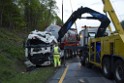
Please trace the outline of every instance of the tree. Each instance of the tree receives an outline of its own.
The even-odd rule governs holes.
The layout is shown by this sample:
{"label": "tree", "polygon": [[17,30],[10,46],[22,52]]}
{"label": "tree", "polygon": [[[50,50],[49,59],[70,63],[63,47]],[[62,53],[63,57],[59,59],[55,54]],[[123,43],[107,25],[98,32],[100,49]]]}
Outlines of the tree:
{"label": "tree", "polygon": [[[54,22],[57,18],[56,19],[57,15],[55,11],[56,10],[59,8],[56,6],[56,1],[54,0],[39,0],[42,2],[41,7],[45,8],[44,9],[44,12],[42,12],[43,14],[42,13],[42,18],[41,22],[42,20],[42,25],[40,25],[44,28],[43,29],[48,26],[52,23],[54,23]],[[58,21],[58,20],[57,19],[57,21]]]}
{"label": "tree", "polygon": [[56,24],[62,26],[62,24],[63,24],[61,19],[56,15],[55,18]]}
{"label": "tree", "polygon": [[20,29],[22,28],[28,31],[30,31],[36,29],[43,30],[48,26],[55,21],[55,20],[60,22],[61,21],[59,17],[57,15],[55,11],[56,10],[58,9],[56,5],[56,1],[54,0],[0,0],[0,26],[3,27],[9,28],[12,29]]}
{"label": "tree", "polygon": [[0,0],[0,25],[1,27],[14,28],[18,26],[19,28],[19,24],[21,20],[22,22],[22,18],[20,13],[20,9],[16,3],[15,4],[16,0]]}

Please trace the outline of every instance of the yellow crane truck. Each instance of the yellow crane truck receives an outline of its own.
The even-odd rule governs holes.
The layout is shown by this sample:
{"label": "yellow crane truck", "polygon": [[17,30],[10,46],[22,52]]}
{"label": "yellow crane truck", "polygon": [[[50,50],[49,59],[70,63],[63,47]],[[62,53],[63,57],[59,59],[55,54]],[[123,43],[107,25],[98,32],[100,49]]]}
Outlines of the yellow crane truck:
{"label": "yellow crane truck", "polygon": [[[93,65],[100,67],[103,71],[103,73],[107,78],[111,78],[114,76],[115,79],[117,83],[124,83],[124,31],[120,23],[110,2],[110,0],[102,0],[102,1],[104,5],[104,11],[107,15],[102,14],[93,10],[89,8],[85,7],[78,8],[78,10],[74,11],[68,20],[67,20],[59,31],[58,34],[59,34],[58,41],[62,42],[61,41],[61,40],[63,37],[71,27],[72,25],[78,18],[99,20],[101,23],[99,27],[98,28],[97,32],[95,32],[95,38],[89,36],[92,34],[93,36],[94,32],[90,32],[90,33],[86,32],[84,37],[84,46],[80,47],[82,48],[78,47],[75,47],[75,49],[79,49],[80,48],[82,53],[82,56],[80,56],[82,65],[86,65],[87,67]],[[117,32],[110,35],[107,35],[106,32],[105,33],[107,27],[109,26],[110,22],[114,22],[112,23],[114,24],[116,31]],[[84,13],[88,13],[93,17],[81,17],[82,13],[83,15]],[[109,19],[110,16],[111,21]],[[109,17],[106,16],[109,15]],[[88,31],[87,28],[86,31]]]}
{"label": "yellow crane truck", "polygon": [[[110,20],[111,18],[111,22],[113,22],[116,32],[110,35],[101,35],[95,34],[98,35],[93,38],[89,37],[89,34],[92,32],[88,33],[87,37],[84,38],[84,40],[88,40],[88,41],[84,46],[84,50],[82,52],[81,61],[82,65],[84,65],[88,67],[92,66],[93,65],[94,65],[101,68],[105,77],[110,78],[114,78],[117,83],[124,83],[124,31],[117,17],[110,1],[111,0],[102,0],[102,1],[104,5],[104,11],[108,16],[109,14]],[[98,29],[97,33],[101,30],[99,29]],[[100,34],[103,32],[98,33]],[[104,33],[106,32],[104,31],[103,31]],[[106,24],[106,21],[105,22]],[[102,31],[102,28],[101,29]]]}

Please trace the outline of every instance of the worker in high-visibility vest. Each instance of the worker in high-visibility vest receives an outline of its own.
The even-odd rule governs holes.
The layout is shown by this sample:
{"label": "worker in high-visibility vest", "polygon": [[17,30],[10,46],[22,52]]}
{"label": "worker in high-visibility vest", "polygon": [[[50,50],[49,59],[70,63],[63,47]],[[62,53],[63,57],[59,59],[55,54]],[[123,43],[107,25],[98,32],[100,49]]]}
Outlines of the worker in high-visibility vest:
{"label": "worker in high-visibility vest", "polygon": [[54,51],[53,55],[54,61],[54,67],[56,67],[58,66],[56,65],[61,66],[60,54],[60,50],[57,44],[55,45],[54,46]]}

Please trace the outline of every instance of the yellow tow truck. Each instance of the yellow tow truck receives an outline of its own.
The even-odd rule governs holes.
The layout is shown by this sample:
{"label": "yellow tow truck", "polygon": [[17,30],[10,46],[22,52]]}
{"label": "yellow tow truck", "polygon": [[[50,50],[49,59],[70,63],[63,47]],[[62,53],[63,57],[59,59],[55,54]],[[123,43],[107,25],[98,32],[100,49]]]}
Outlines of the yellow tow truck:
{"label": "yellow tow truck", "polygon": [[[61,42],[61,40],[67,32],[71,27],[74,22],[79,18],[86,19],[90,19],[99,20],[101,23],[98,29],[95,33],[94,39],[93,37],[90,37],[90,34],[94,35],[94,32],[89,32],[91,33],[86,32],[84,37],[84,46],[81,47],[75,47],[74,49],[78,50],[80,48],[82,53],[82,56],[80,56],[82,65],[86,65],[87,67],[93,65],[100,67],[103,71],[103,74],[108,78],[112,78],[114,77],[117,83],[124,83],[124,31],[118,19],[112,6],[110,2],[110,0],[102,0],[102,1],[104,5],[104,11],[107,15],[102,14],[89,8],[85,7],[78,8],[78,10],[74,11],[67,21],[66,21],[62,27],[59,31],[58,34],[59,34],[58,41]],[[109,27],[110,22],[113,22],[114,25],[117,32],[110,35],[106,34],[106,32],[105,32],[108,26],[111,32],[111,27]],[[92,16],[90,17],[81,17],[82,13],[83,15],[84,13],[88,13]],[[109,17],[107,16],[108,14],[109,16]],[[86,31],[88,31],[87,28]],[[109,20],[111,19],[111,21]],[[109,18],[110,16],[110,19]]]}
{"label": "yellow tow truck", "polygon": [[[104,12],[108,15],[109,15],[110,18],[113,23],[116,30],[116,32],[111,34],[112,35],[99,36],[95,36],[95,38],[89,37],[89,35],[86,35],[88,36],[84,38],[84,41],[87,40],[89,41],[86,43],[85,42],[84,49],[86,49],[82,51],[82,57],[81,55],[82,62],[81,60],[82,65],[84,65],[88,67],[92,67],[90,66],[94,65],[101,68],[105,77],[110,78],[114,78],[117,83],[124,83],[124,31],[119,21],[111,4],[110,0],[102,0],[102,1],[104,5]],[[89,32],[88,34],[90,34]]]}

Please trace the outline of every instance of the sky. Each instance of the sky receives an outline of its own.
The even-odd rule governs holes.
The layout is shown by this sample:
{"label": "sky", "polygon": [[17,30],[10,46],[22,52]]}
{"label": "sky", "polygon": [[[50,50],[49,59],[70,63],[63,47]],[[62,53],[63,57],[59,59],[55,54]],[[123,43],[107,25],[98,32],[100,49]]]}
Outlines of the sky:
{"label": "sky", "polygon": [[[103,11],[103,5],[102,0],[63,0],[63,17],[64,23],[66,22],[71,15],[73,10],[74,11],[75,11],[82,6],[84,7],[88,7],[94,10],[104,14]],[[118,16],[119,21],[120,21],[124,20],[124,0],[110,0],[115,11],[117,16]],[[99,26],[100,22],[98,21],[90,20],[80,19],[79,21],[79,18],[76,22],[76,25],[79,33],[79,31],[83,29],[80,27],[86,25],[89,26]],[[60,18],[62,19],[62,0],[56,0],[58,8],[58,9],[57,13]],[[89,14],[85,14],[83,15],[84,17],[88,15]],[[74,28],[75,28],[75,24],[71,27]],[[115,30],[113,27],[113,31]]]}

